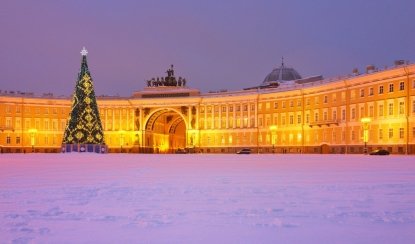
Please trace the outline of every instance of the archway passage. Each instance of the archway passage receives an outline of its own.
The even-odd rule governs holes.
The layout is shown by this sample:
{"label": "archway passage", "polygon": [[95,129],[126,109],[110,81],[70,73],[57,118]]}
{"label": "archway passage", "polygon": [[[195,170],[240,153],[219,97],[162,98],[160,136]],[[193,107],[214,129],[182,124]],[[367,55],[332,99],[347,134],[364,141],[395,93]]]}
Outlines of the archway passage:
{"label": "archway passage", "polygon": [[173,110],[168,109],[164,109],[155,112],[149,117],[145,126],[145,146],[149,152],[160,153],[173,153],[177,151],[186,147],[186,124],[182,116],[177,112]]}

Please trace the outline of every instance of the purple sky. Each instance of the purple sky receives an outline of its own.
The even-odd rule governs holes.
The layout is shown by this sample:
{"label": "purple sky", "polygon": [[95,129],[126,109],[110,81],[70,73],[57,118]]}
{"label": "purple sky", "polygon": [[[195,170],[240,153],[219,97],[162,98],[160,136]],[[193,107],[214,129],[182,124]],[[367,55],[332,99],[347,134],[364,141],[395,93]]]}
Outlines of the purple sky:
{"label": "purple sky", "polygon": [[171,63],[175,65],[176,74],[187,78],[189,86],[205,91],[224,89],[235,90],[260,84],[268,73],[279,65],[283,55],[287,65],[295,68],[303,77],[322,74],[327,77],[349,74],[355,66],[362,70],[370,63],[381,68],[392,65],[397,58],[415,62],[415,0],[353,0],[341,1],[323,0],[283,1],[277,0],[257,1],[196,1],[192,0],[170,1],[107,1],[103,0],[39,1],[25,1],[3,0],[0,9],[0,90],[32,91],[38,94],[49,92],[65,95],[72,95],[81,60],[80,51],[83,45],[89,50],[88,60],[97,95],[103,94],[129,96],[133,91],[143,89],[146,79],[163,75]]}

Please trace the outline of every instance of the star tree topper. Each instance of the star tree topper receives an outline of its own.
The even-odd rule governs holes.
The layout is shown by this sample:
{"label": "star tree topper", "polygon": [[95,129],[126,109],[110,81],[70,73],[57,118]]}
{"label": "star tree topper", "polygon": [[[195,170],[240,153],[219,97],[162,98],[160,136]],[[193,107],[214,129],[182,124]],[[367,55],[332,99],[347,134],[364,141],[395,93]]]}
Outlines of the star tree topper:
{"label": "star tree topper", "polygon": [[88,53],[88,52],[84,46],[83,48],[80,53],[81,53],[82,56],[86,56]]}

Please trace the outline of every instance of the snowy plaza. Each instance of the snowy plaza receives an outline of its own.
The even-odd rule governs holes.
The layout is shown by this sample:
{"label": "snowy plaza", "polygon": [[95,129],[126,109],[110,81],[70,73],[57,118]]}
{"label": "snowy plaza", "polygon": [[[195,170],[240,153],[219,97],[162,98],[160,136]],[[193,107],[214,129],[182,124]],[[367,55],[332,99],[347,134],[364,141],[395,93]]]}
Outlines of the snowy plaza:
{"label": "snowy plaza", "polygon": [[68,154],[0,154],[0,243],[415,243],[415,159],[410,156],[324,155],[292,155],[288,154],[248,155],[189,154],[177,155],[105,154],[72,153]]}

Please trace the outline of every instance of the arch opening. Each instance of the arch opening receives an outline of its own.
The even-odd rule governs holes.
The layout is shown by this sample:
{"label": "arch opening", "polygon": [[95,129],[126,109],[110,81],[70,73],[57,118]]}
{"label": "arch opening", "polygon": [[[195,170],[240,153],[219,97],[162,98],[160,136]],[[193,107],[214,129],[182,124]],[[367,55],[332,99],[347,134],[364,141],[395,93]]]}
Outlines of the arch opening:
{"label": "arch opening", "polygon": [[177,111],[170,109],[162,109],[155,112],[149,116],[145,125],[145,140],[144,144],[147,152],[158,153],[173,153],[182,149],[186,148],[186,125],[184,117]]}

